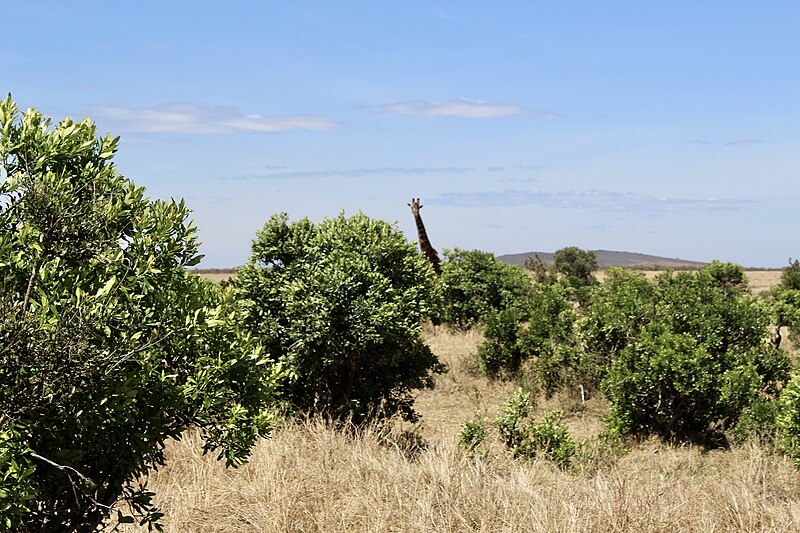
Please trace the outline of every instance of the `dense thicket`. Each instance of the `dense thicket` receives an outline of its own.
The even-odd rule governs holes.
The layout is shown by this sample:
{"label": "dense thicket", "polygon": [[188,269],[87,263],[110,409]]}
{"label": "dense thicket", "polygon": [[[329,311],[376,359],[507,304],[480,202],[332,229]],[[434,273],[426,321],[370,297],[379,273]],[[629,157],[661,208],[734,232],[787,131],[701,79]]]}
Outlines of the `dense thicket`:
{"label": "dense thicket", "polygon": [[715,431],[730,428],[746,408],[762,396],[774,398],[788,377],[789,363],[787,354],[770,347],[767,341],[769,317],[758,299],[747,291],[745,278],[740,267],[715,262],[699,271],[660,275],[655,280],[651,299],[641,312],[641,327],[628,329],[627,337],[616,345],[609,372],[604,382],[604,388],[612,404],[612,419],[615,426],[624,433],[655,433],[667,439],[708,439]]}
{"label": "dense thicket", "polygon": [[117,138],[97,136],[93,122],[64,120],[55,127],[34,109],[21,116],[10,97],[0,104],[0,327],[0,528],[18,531],[93,531],[121,499],[141,521],[157,520],[159,513],[151,504],[151,493],[137,481],[152,466],[162,464],[165,439],[179,436],[189,425],[200,428],[207,450],[219,449],[229,464],[244,460],[255,438],[268,430],[278,373],[254,341],[236,330],[228,295],[184,269],[198,262],[196,231],[187,220],[189,212],[182,202],[149,201],[142,189],[118,174],[111,160],[117,149]]}
{"label": "dense thicket", "polygon": [[437,283],[437,290],[440,306],[437,316],[438,320],[458,328],[470,328],[481,323],[494,313],[506,310],[524,311],[527,307],[527,301],[531,288],[531,279],[522,269],[504,263],[490,253],[477,250],[464,250],[456,248],[444,251],[445,261],[442,267],[442,274]]}
{"label": "dense thicket", "polygon": [[432,312],[433,272],[423,258],[395,226],[360,214],[348,218],[343,215],[314,224],[306,218],[293,223],[283,214],[273,216],[256,236],[250,263],[238,270],[235,285],[244,327],[264,343],[289,371],[289,378],[284,384],[285,399],[295,408],[304,412],[316,412],[335,417],[352,417],[357,420],[399,412],[407,418],[414,419],[412,390],[432,384],[431,373],[442,371],[442,366],[421,338],[421,320]]}
{"label": "dense thicket", "polygon": [[596,364],[579,349],[577,320],[584,314],[584,308],[597,282],[592,270],[598,266],[594,254],[574,247],[557,250],[553,265],[548,265],[537,256],[526,261],[526,268],[532,272],[533,277],[528,276],[528,288],[524,298],[517,300],[515,307],[489,313],[485,320],[485,342],[479,347],[478,357],[482,370],[491,375],[510,374],[530,378],[549,396],[564,386],[584,390],[595,387],[599,381]]}
{"label": "dense thicket", "polygon": [[503,310],[486,319],[485,341],[477,353],[483,369],[490,374],[524,372],[549,394],[563,387],[578,388],[584,393],[602,389],[611,403],[610,426],[619,434],[643,435],[653,433],[667,439],[708,441],[737,424],[741,416],[759,403],[760,407],[775,400],[788,379],[789,355],[769,344],[770,307],[748,292],[743,270],[736,265],[715,262],[697,272],[664,273],[649,282],[643,274],[619,269],[608,270],[603,284],[582,283],[563,274],[559,279],[539,273],[526,310]]}

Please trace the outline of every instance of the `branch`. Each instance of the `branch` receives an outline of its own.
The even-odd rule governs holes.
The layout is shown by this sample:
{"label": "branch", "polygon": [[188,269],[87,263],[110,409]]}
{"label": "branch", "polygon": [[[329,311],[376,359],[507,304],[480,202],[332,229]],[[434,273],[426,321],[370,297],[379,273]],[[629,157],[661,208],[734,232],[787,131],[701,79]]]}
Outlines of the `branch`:
{"label": "branch", "polygon": [[43,257],[39,257],[36,262],[32,271],[27,287],[23,303],[22,312],[23,318],[27,312],[29,305],[30,298],[33,288],[35,280],[38,275],[40,269],[43,262]]}
{"label": "branch", "polygon": [[78,476],[83,482],[91,486],[95,486],[94,482],[80,472],[74,468],[69,466],[59,464],[34,452],[30,452],[26,454],[33,458],[43,462],[61,471],[67,472],[71,472]]}
{"label": "branch", "polygon": [[[84,483],[90,487],[96,487],[96,484],[90,479],[74,468],[69,466],[59,464],[34,452],[28,452],[27,455],[34,459],[41,461],[56,469],[65,473],[69,481],[77,504],[80,505],[80,499],[78,495],[78,488],[72,478],[71,473],[80,478]],[[112,507],[99,502],[93,497],[83,491],[81,491],[93,504],[110,511]]]}

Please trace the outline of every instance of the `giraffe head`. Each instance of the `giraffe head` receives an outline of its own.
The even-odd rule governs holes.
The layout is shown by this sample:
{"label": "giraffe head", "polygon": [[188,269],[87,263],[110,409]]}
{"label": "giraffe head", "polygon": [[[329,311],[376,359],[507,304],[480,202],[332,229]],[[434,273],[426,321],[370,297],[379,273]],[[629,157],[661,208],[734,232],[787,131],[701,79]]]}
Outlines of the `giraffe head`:
{"label": "giraffe head", "polygon": [[411,203],[407,204],[411,207],[412,212],[415,216],[419,214],[419,210],[423,207],[420,203],[420,198],[412,198],[412,199]]}

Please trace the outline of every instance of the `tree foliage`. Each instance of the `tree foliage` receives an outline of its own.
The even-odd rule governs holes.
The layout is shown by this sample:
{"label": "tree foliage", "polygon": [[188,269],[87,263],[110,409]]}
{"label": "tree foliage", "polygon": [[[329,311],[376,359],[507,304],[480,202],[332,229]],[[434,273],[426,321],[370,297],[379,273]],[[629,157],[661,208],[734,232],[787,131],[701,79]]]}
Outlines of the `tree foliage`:
{"label": "tree foliage", "polygon": [[758,300],[746,291],[740,267],[716,262],[697,272],[666,273],[657,277],[651,289],[646,289],[641,278],[629,277],[630,287],[624,291],[635,297],[619,298],[620,308],[607,299],[598,310],[606,314],[593,318],[594,327],[590,332],[589,345],[611,349],[611,366],[602,385],[612,405],[611,423],[621,433],[643,434],[654,433],[666,439],[708,441],[717,433],[734,425],[743,411],[759,398],[774,398],[787,377],[788,357],[784,352],[770,348],[766,342],[769,317]]}
{"label": "tree foliage", "polygon": [[783,269],[780,286],[784,289],[791,290],[800,290],[800,260],[795,259],[795,260],[789,259],[789,265]]}
{"label": "tree foliage", "polygon": [[152,506],[152,494],[137,481],[154,465],[164,464],[164,441],[195,425],[205,437],[206,450],[218,450],[230,465],[243,461],[256,437],[268,430],[278,371],[252,339],[237,332],[228,295],[184,270],[198,262],[196,233],[183,202],[148,201],[142,189],[118,174],[112,162],[118,139],[97,136],[94,124],[88,119],[77,123],[67,118],[56,126],[34,109],[21,115],[10,97],[0,104],[0,320],[0,527],[21,531],[92,531],[106,520],[112,506],[121,500],[143,522],[156,521],[161,514]]}
{"label": "tree foliage", "polygon": [[555,251],[553,267],[555,271],[563,276],[567,279],[569,284],[575,287],[596,284],[597,281],[592,274],[598,269],[598,264],[596,255],[593,251],[583,250],[577,247],[572,246]]}
{"label": "tree foliage", "polygon": [[513,456],[532,459],[538,457],[542,457],[551,461],[563,469],[568,467],[576,451],[574,440],[567,427],[559,423],[563,417],[563,411],[548,411],[543,414],[541,422],[537,422],[529,416],[532,408],[528,395],[519,387],[506,402],[494,423],[498,431],[500,439]]}
{"label": "tree foliage", "polygon": [[791,378],[781,393],[778,403],[776,422],[779,438],[779,447],[782,452],[793,459],[796,466],[800,469],[800,374],[796,368]]}
{"label": "tree foliage", "polygon": [[477,250],[468,251],[456,248],[444,251],[445,261],[437,286],[441,308],[438,314],[438,319],[457,328],[468,328],[476,326],[495,313],[510,309],[522,311],[526,309],[531,287],[531,279],[522,269],[502,262],[490,253]]}
{"label": "tree foliage", "polygon": [[285,385],[285,397],[296,409],[338,417],[352,416],[356,420],[400,411],[406,418],[415,419],[411,390],[432,385],[431,373],[441,371],[443,367],[421,339],[421,320],[431,313],[433,282],[432,272],[423,258],[396,227],[361,214],[348,218],[343,215],[315,224],[305,219],[290,223],[286,214],[272,216],[257,234],[249,263],[238,271],[235,285],[244,327],[263,342],[285,365],[290,376]]}
{"label": "tree foliage", "polygon": [[516,375],[527,361],[531,362],[525,369],[533,373],[534,380],[549,396],[565,384],[582,385],[584,380],[582,363],[576,346],[575,327],[578,313],[569,298],[570,290],[561,283],[534,284],[523,312],[511,309],[495,313],[488,318],[484,330],[484,342],[479,346],[478,357],[482,370],[489,375],[495,376],[503,373]]}
{"label": "tree foliage", "polygon": [[793,339],[800,338],[800,261],[790,259],[788,266],[783,269],[780,284],[772,288],[763,295],[765,303],[772,314],[772,325],[774,326],[773,343],[776,347],[780,347],[782,327],[787,327]]}
{"label": "tree foliage", "polygon": [[501,372],[517,373],[521,368],[525,377],[532,375],[547,395],[565,387],[580,389],[582,397],[601,388],[611,402],[610,424],[618,434],[655,434],[669,440],[708,440],[736,425],[742,413],[768,412],[755,404],[775,400],[788,375],[789,357],[766,342],[770,315],[762,301],[748,293],[744,271],[737,265],[715,262],[697,272],[664,273],[649,282],[643,274],[621,269],[610,269],[603,284],[592,288],[579,300],[574,300],[574,286],[567,278],[535,284],[525,310],[496,312],[486,323],[483,342],[477,354],[485,372],[495,375]]}

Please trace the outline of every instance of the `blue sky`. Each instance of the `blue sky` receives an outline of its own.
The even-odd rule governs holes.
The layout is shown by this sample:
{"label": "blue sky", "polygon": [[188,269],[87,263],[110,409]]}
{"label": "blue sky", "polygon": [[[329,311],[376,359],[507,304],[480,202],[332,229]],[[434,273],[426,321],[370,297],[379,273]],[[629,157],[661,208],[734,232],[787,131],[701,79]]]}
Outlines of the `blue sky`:
{"label": "blue sky", "polygon": [[478,248],[499,254],[554,250],[567,246],[647,253],[696,260],[722,259],[750,266],[783,266],[800,252],[795,214],[800,203],[800,2],[611,2],[455,2],[298,1],[294,2],[64,2],[4,1],[0,85],[23,107],[36,107],[54,118],[92,116],[101,131],[122,136],[117,168],[156,197],[185,197],[200,228],[205,267],[230,267],[246,262],[252,237],[273,212],[287,211],[292,219],[362,212],[397,223],[411,241],[417,238],[408,200],[421,196],[428,234],[435,248]]}

